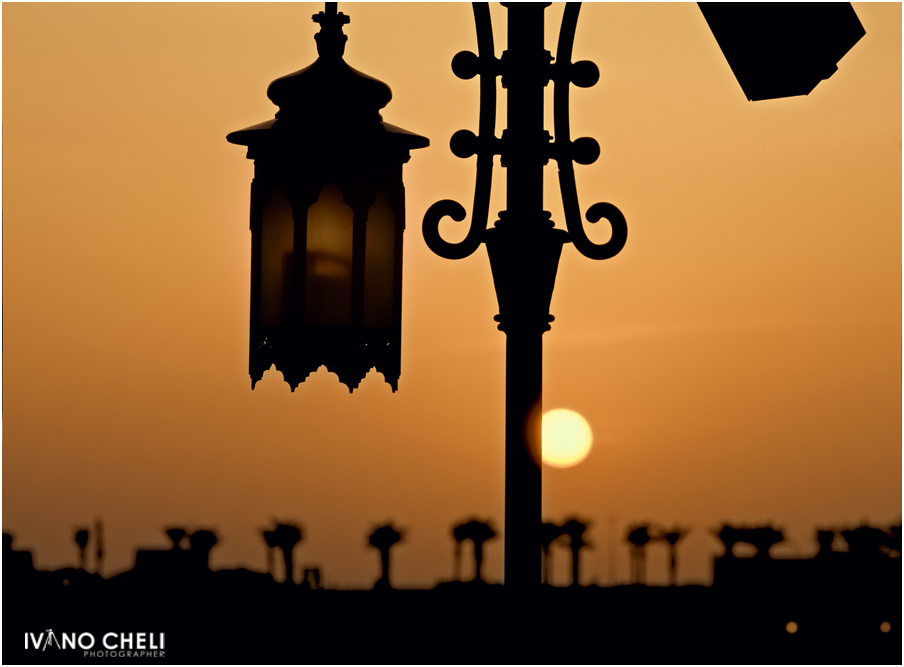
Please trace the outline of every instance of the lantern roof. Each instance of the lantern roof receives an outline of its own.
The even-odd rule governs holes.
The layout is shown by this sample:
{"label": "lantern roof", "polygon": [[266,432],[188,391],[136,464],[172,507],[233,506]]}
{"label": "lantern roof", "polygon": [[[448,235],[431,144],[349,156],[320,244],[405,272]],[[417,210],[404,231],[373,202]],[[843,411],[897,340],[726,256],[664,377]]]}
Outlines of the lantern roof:
{"label": "lantern roof", "polygon": [[392,99],[392,92],[388,85],[351,67],[339,56],[320,56],[313,64],[300,70],[276,79],[268,87],[267,94],[273,103],[280,107],[279,115],[284,115],[288,112],[303,113],[311,109],[313,101],[319,108],[332,107],[340,113],[356,112],[376,115]]}
{"label": "lantern roof", "polygon": [[347,135],[376,137],[382,135],[406,149],[426,147],[430,144],[427,138],[384,122],[379,112],[393,97],[388,85],[349,66],[342,58],[347,38],[342,31],[342,26],[350,22],[348,16],[336,10],[336,3],[326,3],[326,11],[313,15],[312,20],[320,25],[320,32],[315,35],[318,53],[318,59],[307,67],[276,79],[270,83],[267,92],[269,99],[280,108],[275,118],[231,133],[226,138],[231,143],[249,146],[265,140],[272,130],[315,138]]}

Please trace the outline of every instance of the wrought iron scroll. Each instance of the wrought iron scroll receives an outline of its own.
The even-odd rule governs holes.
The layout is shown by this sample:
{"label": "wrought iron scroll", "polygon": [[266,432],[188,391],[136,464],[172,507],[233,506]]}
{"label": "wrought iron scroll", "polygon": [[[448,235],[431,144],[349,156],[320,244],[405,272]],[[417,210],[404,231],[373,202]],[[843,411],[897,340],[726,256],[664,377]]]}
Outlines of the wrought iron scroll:
{"label": "wrought iron scroll", "polygon": [[425,213],[422,229],[426,244],[436,254],[447,259],[461,259],[470,255],[481,245],[486,228],[491,188],[494,155],[499,154],[499,142],[495,135],[496,97],[496,77],[499,73],[498,61],[495,56],[489,7],[487,3],[472,3],[478,42],[478,56],[471,52],[460,52],[452,60],[452,70],[460,79],[469,79],[480,75],[480,103],[478,136],[467,130],[457,131],[450,140],[450,148],[455,155],[463,159],[477,154],[477,171],[471,221],[467,236],[460,243],[450,243],[441,238],[438,225],[443,217],[448,216],[459,223],[465,219],[466,211],[458,202],[446,199],[433,204]]}
{"label": "wrought iron scroll", "polygon": [[559,178],[567,229],[575,248],[590,259],[601,260],[613,257],[624,247],[627,237],[627,226],[624,216],[618,208],[609,203],[596,203],[589,208],[586,215],[588,222],[594,223],[605,217],[611,226],[611,238],[605,244],[596,244],[588,238],[583,227],[575,182],[573,162],[586,165],[595,162],[600,152],[599,144],[592,138],[578,138],[573,143],[570,139],[569,91],[571,82],[580,87],[591,87],[599,80],[599,70],[593,62],[587,61],[571,62],[574,38],[581,3],[566,3],[559,38],[555,63],[554,112],[555,142],[553,146],[553,155],[558,164]]}

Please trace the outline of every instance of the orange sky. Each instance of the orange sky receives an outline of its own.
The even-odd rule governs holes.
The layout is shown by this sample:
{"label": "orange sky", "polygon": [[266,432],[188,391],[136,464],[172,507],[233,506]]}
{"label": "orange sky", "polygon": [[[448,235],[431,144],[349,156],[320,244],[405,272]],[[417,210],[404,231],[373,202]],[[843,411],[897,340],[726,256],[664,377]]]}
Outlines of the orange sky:
{"label": "orange sky", "polygon": [[[339,4],[351,17],[346,62],[388,83],[394,92],[383,119],[432,139],[406,166],[408,231],[405,237],[402,374],[397,395],[373,372],[353,395],[322,369],[293,393],[272,370],[252,393],[247,368],[250,241],[248,207],[252,163],[224,135],[273,116],[267,83],[315,60],[313,4],[3,4],[3,525],[44,569],[75,563],[74,528],[104,518],[108,573],[131,567],[135,546],[164,545],[163,525],[215,528],[214,566],[266,567],[259,530],[275,518],[302,522],[308,535],[295,554],[300,566],[321,565],[327,586],[369,586],[379,575],[378,553],[364,545],[371,528],[390,519],[406,533],[393,555],[393,582],[402,586],[428,586],[453,574],[451,524],[477,514],[502,527],[504,338],[492,318],[498,312],[485,250],[456,263],[432,255],[419,232],[424,211],[438,199],[473,200],[474,162],[453,157],[447,139],[459,128],[477,129],[478,85],[451,74],[451,56],[476,46],[471,8],[464,4]],[[572,513],[591,520],[583,582],[610,583],[610,526],[616,527],[616,577],[628,578],[627,525],[642,520],[693,528],[679,550],[681,582],[707,582],[719,543],[708,532],[722,523],[774,523],[788,538],[773,553],[812,555],[815,528],[901,521],[901,4],[853,4],[867,34],[839,64],[838,72],[806,97],[748,103],[695,4],[585,4],[575,40],[575,59],[592,59],[602,71],[599,85],[572,91],[572,136],[593,136],[603,148],[599,162],[575,169],[582,208],[608,200],[625,212],[629,243],[617,258],[596,263],[565,247],[552,303],[553,329],[545,335],[544,407],[576,409],[593,427],[597,442],[585,462],[571,469],[544,468],[544,517],[559,521]],[[548,167],[545,200],[559,227],[564,225],[554,164]],[[486,544],[484,576],[502,579],[502,540]],[[648,558],[649,581],[666,582],[666,549],[652,546]],[[554,51],[562,4],[547,9],[547,48]],[[497,163],[491,212],[503,210],[505,173]],[[504,8],[492,6],[498,56],[504,48]],[[554,582],[567,583],[565,550],[559,552]]]}

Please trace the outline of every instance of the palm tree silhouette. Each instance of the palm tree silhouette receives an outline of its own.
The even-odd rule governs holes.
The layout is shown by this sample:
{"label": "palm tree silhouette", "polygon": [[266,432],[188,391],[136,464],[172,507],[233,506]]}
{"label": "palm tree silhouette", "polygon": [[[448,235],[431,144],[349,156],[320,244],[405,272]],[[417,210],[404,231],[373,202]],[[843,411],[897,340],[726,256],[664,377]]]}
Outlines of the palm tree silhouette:
{"label": "palm tree silhouette", "polygon": [[300,526],[288,524],[278,524],[274,530],[272,539],[276,547],[282,550],[284,558],[286,575],[284,582],[288,585],[294,584],[293,554],[293,550],[298,543],[302,541],[303,537],[303,532]]}
{"label": "palm tree silhouette", "polygon": [[817,556],[823,558],[831,555],[833,552],[832,546],[835,538],[835,531],[830,529],[819,529],[817,532],[817,541],[820,547]]}
{"label": "palm tree silhouette", "polygon": [[488,522],[482,522],[475,519],[472,519],[467,522],[454,527],[453,531],[453,535],[459,544],[468,538],[474,543],[475,569],[475,582],[483,582],[482,571],[483,549],[483,544],[490,539],[494,538],[496,534],[494,530]]}
{"label": "palm tree silhouette", "polygon": [[634,583],[645,584],[645,545],[652,539],[649,533],[649,526],[646,525],[630,527],[626,540],[633,545],[632,555],[633,575]]}
{"label": "palm tree silhouette", "polygon": [[889,535],[880,529],[866,525],[850,530],[844,530],[840,533],[848,544],[851,555],[858,558],[868,558],[878,556],[882,554],[882,547],[887,545],[889,541]]}
{"label": "palm tree silhouette", "polygon": [[455,539],[454,556],[454,580],[459,582],[462,580],[461,565],[461,560],[462,548],[461,543],[464,538],[459,536],[459,534],[455,532],[460,527],[454,526],[452,531],[454,541]]}
{"label": "palm tree silhouette", "polygon": [[186,534],[186,530],[182,528],[170,528],[165,531],[167,535],[173,543],[172,550],[181,550],[181,542]]}
{"label": "palm tree silhouette", "polygon": [[579,552],[581,548],[590,545],[583,540],[583,535],[587,528],[587,522],[583,522],[575,518],[570,518],[561,528],[563,534],[569,535],[570,541],[570,546],[572,553],[572,581],[571,586],[575,587],[579,586]]}
{"label": "palm tree silhouette", "polygon": [[740,529],[724,524],[716,535],[723,543],[725,550],[724,558],[731,558],[735,557],[733,550],[734,545],[744,540],[744,531]]}
{"label": "palm tree silhouette", "polygon": [[543,584],[549,584],[549,571],[551,566],[550,546],[563,535],[563,528],[553,523],[547,523],[545,522],[541,524],[541,544],[543,551]]}
{"label": "palm tree silhouette", "polygon": [[382,571],[381,577],[375,582],[374,589],[391,589],[390,579],[389,575],[390,569],[389,564],[390,548],[402,540],[402,533],[398,531],[390,524],[375,529],[369,538],[369,544],[380,551]]}
{"label": "palm tree silhouette", "polygon": [[274,565],[273,550],[277,547],[275,531],[267,530],[262,530],[262,534],[267,548],[266,550],[267,562],[267,571],[273,578],[274,574]]}
{"label": "palm tree silhouette", "polygon": [[86,566],[86,549],[89,538],[89,530],[82,528],[76,530],[74,536],[74,540],[79,549],[79,569],[85,570]]}
{"label": "palm tree silhouette", "polygon": [[661,536],[669,544],[670,566],[670,585],[673,586],[677,585],[677,544],[680,539],[689,532],[689,529],[675,527]]}

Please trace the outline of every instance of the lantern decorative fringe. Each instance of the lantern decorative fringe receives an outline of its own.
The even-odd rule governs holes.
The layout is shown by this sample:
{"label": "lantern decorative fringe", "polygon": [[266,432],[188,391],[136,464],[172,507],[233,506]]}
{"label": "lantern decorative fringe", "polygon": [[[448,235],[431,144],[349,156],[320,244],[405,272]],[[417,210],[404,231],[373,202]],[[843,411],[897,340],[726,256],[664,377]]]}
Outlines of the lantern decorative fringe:
{"label": "lantern decorative fringe", "polygon": [[335,3],[327,3],[327,10],[312,17],[322,27],[316,37],[319,57],[311,66],[271,82],[267,96],[281,108],[274,119],[227,135],[228,142],[248,146],[248,158],[254,160],[250,223],[252,238],[249,371],[253,386],[274,363],[293,389],[323,364],[353,391],[371,368],[377,369],[396,392],[400,373],[402,255],[405,214],[402,166],[410,158],[409,150],[428,146],[428,139],[383,122],[379,112],[392,98],[387,85],[352,69],[342,59],[346,37],[341,30],[349,17],[337,12]]}

